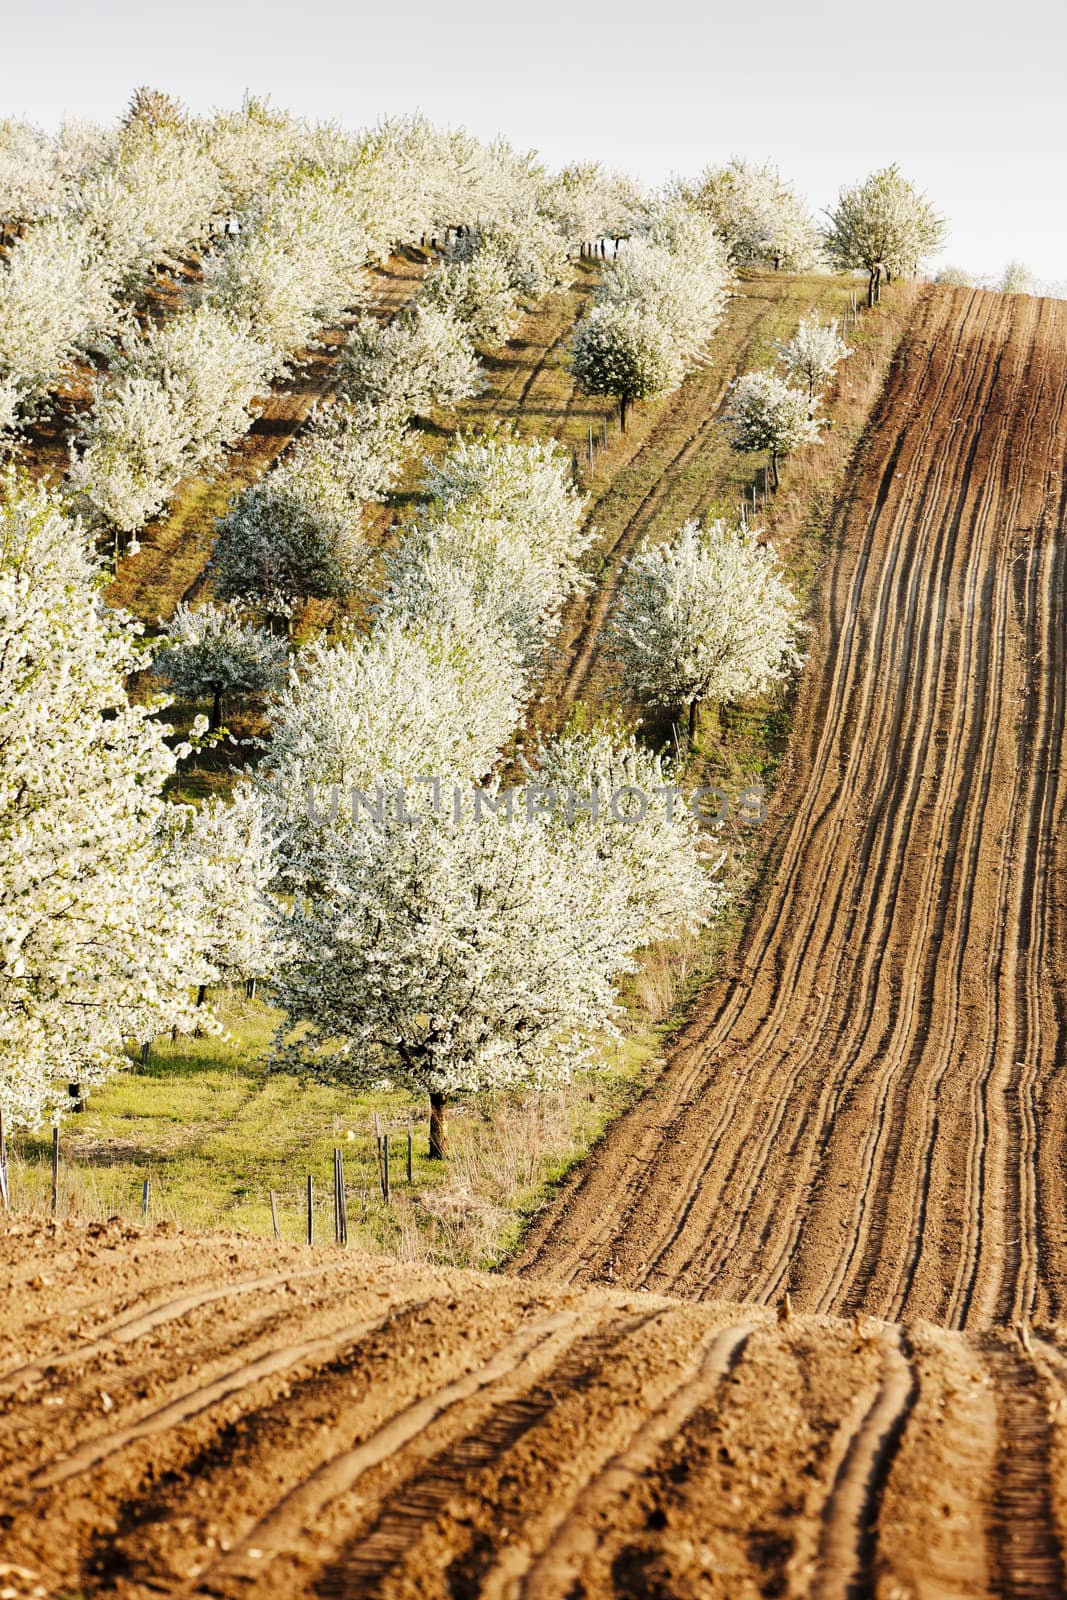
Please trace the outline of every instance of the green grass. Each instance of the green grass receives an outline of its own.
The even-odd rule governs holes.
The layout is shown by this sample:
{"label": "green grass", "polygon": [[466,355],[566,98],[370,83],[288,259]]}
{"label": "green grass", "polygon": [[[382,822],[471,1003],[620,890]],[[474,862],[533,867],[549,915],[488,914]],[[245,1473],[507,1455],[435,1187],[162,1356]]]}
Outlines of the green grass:
{"label": "green grass", "polygon": [[[60,1210],[95,1217],[140,1215],[144,1180],[150,1179],[150,1215],[193,1230],[220,1228],[262,1235],[271,1233],[270,1190],[276,1193],[282,1237],[297,1242],[306,1236],[306,1176],[314,1180],[316,1239],[333,1239],[333,1148],[343,1151],[348,1196],[350,1240],[412,1258],[431,1258],[463,1265],[489,1265],[513,1240],[523,1212],[533,1207],[544,1185],[556,1181],[625,1103],[651,1062],[652,1039],[628,1037],[606,1042],[600,1068],[580,1073],[572,1084],[543,1096],[514,1094],[470,1098],[449,1109],[450,1161],[444,1164],[427,1159],[427,1104],[401,1089],[360,1093],[269,1071],[266,1062],[276,1014],[243,996],[218,1002],[227,1034],[155,1041],[147,1068],[133,1064],[91,1095],[87,1110],[64,1121],[61,1134]],[[44,1211],[51,1200],[51,1135],[20,1137],[12,1147],[12,1192],[15,1209]],[[380,1194],[373,1121],[376,1115],[390,1138],[392,1203],[385,1207]],[[406,1178],[407,1126],[413,1127],[413,1181]]]}

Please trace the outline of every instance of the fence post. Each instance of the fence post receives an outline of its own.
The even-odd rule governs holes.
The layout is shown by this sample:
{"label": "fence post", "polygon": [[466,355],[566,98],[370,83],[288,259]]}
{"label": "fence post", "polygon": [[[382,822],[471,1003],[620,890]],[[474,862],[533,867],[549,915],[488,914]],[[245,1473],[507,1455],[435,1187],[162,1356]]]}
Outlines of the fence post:
{"label": "fence post", "polygon": [[150,1187],[151,1183],[150,1176],[146,1176],[143,1182],[142,1195],[142,1214],[143,1218],[147,1218],[149,1213],[150,1191]]}
{"label": "fence post", "polygon": [[53,1126],[52,1157],[52,1174],[51,1213],[54,1218],[58,1214],[59,1181],[59,1130],[58,1123]]}
{"label": "fence post", "polygon": [[406,1171],[407,1181],[409,1185],[413,1182],[413,1128],[409,1119],[407,1130],[407,1156]]}
{"label": "fence post", "polygon": [[6,1138],[2,1109],[0,1109],[0,1196],[5,1212],[9,1211],[10,1207]]}
{"label": "fence post", "polygon": [[588,428],[588,457],[591,470],[594,463],[594,445],[592,424]]}
{"label": "fence post", "polygon": [[382,1169],[383,1189],[383,1198],[388,1205],[390,1198],[390,1169],[389,1146],[389,1137],[387,1131],[383,1137],[383,1165]]}
{"label": "fence post", "polygon": [[339,1147],[334,1147],[334,1196],[335,1242],[340,1245],[347,1245],[347,1211],[342,1153]]}
{"label": "fence post", "polygon": [[273,1190],[268,1190],[269,1196],[273,1232],[273,1236],[276,1241],[280,1241],[281,1237],[276,1205],[276,1198]]}
{"label": "fence post", "polygon": [[313,1244],[313,1178],[310,1172],[307,1176],[306,1196],[307,1208],[307,1227],[306,1232],[308,1245]]}
{"label": "fence post", "polygon": [[150,1062],[151,1044],[151,1039],[142,1044],[140,1059],[142,1068],[147,1068]]}

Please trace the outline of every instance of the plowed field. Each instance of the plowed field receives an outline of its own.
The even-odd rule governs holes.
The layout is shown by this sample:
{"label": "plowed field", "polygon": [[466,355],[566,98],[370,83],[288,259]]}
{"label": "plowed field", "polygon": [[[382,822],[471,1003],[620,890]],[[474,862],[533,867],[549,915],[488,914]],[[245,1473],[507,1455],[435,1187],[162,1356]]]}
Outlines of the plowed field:
{"label": "plowed field", "polygon": [[409,1268],[318,1250],[96,1227],[52,1237],[29,1228],[0,1235],[5,1340],[0,1385],[0,1586],[8,1596],[394,1596],[652,1597],[867,1596],[1062,1595],[1067,1423],[1067,1337],[972,1334],[795,1316],[783,1323],[769,1310]]}
{"label": "plowed field", "polygon": [[1067,1195],[1064,1182],[1067,985],[1064,743],[1067,405],[1067,307],[1062,302],[961,291],[929,293],[915,317],[836,527],[787,769],[774,806],[762,900],[733,971],[703,997],[657,1087],[617,1126],[537,1225],[518,1266],[528,1274],[642,1287],[689,1297],[772,1303],[788,1289],[800,1309],[978,1328],[1062,1316],[1067,1288]]}

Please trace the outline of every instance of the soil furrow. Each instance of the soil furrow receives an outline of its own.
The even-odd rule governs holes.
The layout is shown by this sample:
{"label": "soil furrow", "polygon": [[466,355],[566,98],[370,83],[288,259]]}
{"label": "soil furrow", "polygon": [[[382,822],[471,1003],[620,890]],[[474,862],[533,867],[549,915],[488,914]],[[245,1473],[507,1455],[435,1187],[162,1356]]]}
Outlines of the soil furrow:
{"label": "soil furrow", "polygon": [[883,1343],[883,1378],[875,1398],[850,1439],[834,1485],[832,1497],[824,1512],[824,1532],[812,1594],[823,1600],[872,1600],[875,1593],[874,1563],[880,1505],[889,1470],[918,1390],[899,1333],[886,1334]]}
{"label": "soil furrow", "polygon": [[917,314],[837,520],[812,663],[801,695],[786,782],[772,807],[767,893],[730,978],[704,993],[653,1091],[619,1122],[533,1226],[517,1269],[764,1302],[789,1289],[797,1306],[965,1322],[1012,1321],[1059,1301],[1067,1235],[1042,1223],[1041,1187],[1062,1196],[1065,1185],[1042,1137],[1046,1117],[1066,1122],[1054,1096],[1067,1013],[1055,950],[1064,905],[1053,888],[1065,805],[1057,760],[1064,726],[1062,572],[1067,344],[1056,304],[980,293],[929,291]]}
{"label": "soil furrow", "polygon": [[1033,1358],[1003,1335],[992,1334],[984,1342],[985,1359],[994,1383],[998,1430],[998,1448],[987,1530],[991,1554],[993,1592],[1017,1600],[1050,1600],[1067,1592],[1067,1571],[1056,1530],[1053,1487],[1049,1467],[1053,1444],[1045,1382]]}

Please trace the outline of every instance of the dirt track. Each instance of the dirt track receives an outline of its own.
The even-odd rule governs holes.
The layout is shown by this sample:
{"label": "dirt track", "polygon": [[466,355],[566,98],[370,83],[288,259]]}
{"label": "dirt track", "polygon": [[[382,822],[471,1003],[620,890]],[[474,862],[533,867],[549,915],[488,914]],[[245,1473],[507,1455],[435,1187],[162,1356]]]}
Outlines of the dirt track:
{"label": "dirt track", "polygon": [[[6,1318],[0,1389],[0,1585],[6,1595],[245,1596],[628,1596],[634,1600],[774,1596],[1058,1596],[1067,1519],[1067,1330],[1049,1330],[1027,1350],[1005,1331],[974,1336],[800,1317],[783,1324],[766,1308],[672,1302],[646,1293],[583,1291],[349,1258],[330,1250],[146,1233],[116,1225],[50,1236],[27,1227],[0,1234],[0,1286]],[[1017,1446],[1023,1434],[1045,1453],[1043,1475]]]}
{"label": "dirt track", "polygon": [[918,310],[835,530],[787,769],[773,811],[761,904],[732,973],[703,998],[654,1091],[617,1125],[537,1225],[517,1265],[526,1274],[757,1303],[775,1302],[787,1288],[801,1309],[978,1327],[1062,1316],[1067,1289],[1067,1211],[1062,1154],[1065,1140],[1064,786],[1059,769],[1064,736],[1067,309],[1061,302],[937,290]]}

